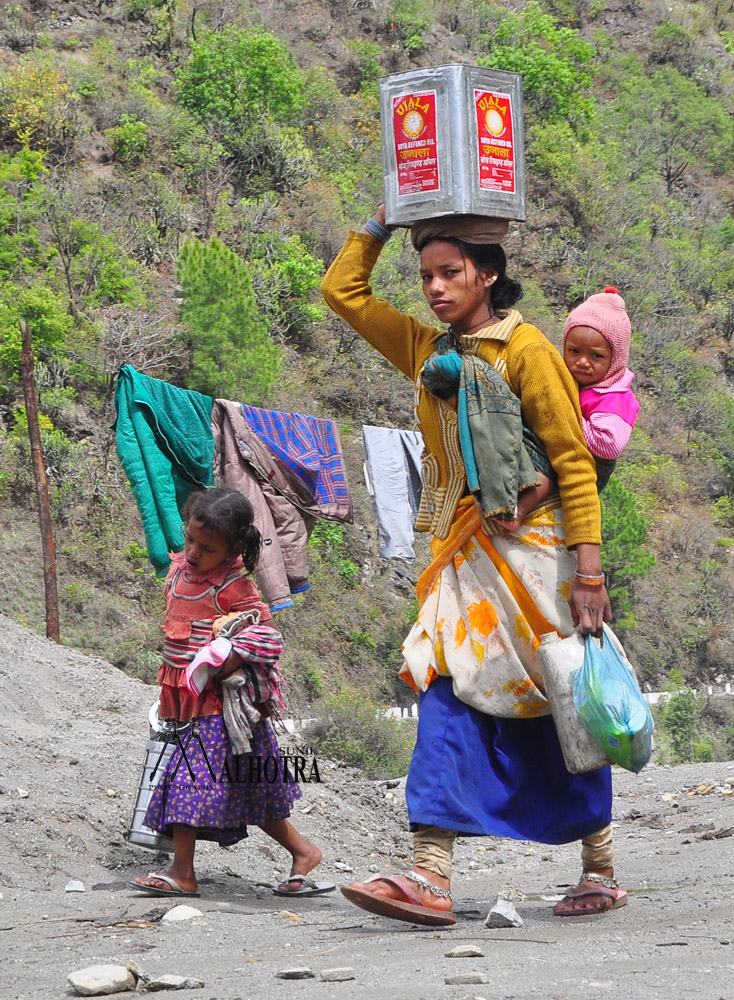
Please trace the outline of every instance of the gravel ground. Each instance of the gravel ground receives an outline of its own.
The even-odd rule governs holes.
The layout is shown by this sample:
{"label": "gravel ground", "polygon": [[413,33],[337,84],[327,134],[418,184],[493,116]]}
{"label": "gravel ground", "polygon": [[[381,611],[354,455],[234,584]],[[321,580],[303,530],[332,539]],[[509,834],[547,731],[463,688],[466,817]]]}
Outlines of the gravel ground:
{"label": "gravel ground", "polygon": [[[437,931],[372,917],[353,907],[338,893],[314,899],[281,900],[268,890],[288,871],[288,856],[256,829],[245,842],[226,850],[204,843],[196,853],[202,897],[189,901],[204,915],[178,924],[160,921],[178,900],[143,898],[127,887],[129,879],[166,861],[143,848],[129,846],[121,836],[132,809],[147,733],[146,717],[156,690],[122,674],[106,662],[51,643],[0,615],[0,1000],[72,996],[66,975],[87,965],[136,962],[152,975],[171,973],[203,979],[204,988],[177,993],[184,1000],[253,1000],[266,996],[327,1000],[357,997],[404,1000],[601,997],[734,1000],[734,869],[732,863],[734,763],[647,768],[639,775],[615,772],[617,872],[632,895],[628,907],[607,915],[562,920],[551,915],[552,899],[579,875],[578,846],[548,847],[499,839],[464,839],[457,846],[454,885],[458,922],[453,929]],[[319,760],[322,783],[306,785],[292,820],[325,854],[318,876],[340,885],[371,873],[403,870],[410,850],[402,782],[370,782],[354,769]],[[500,893],[510,896],[525,924],[519,929],[488,930],[483,920]],[[278,971],[299,966],[310,967],[316,978],[294,981],[275,978]],[[321,972],[336,967],[353,968],[353,981],[324,983]],[[454,945],[478,945],[483,957],[452,959],[444,956]],[[488,981],[477,985],[446,985],[446,976],[478,972]],[[85,892],[65,892],[69,880],[81,880]]]}

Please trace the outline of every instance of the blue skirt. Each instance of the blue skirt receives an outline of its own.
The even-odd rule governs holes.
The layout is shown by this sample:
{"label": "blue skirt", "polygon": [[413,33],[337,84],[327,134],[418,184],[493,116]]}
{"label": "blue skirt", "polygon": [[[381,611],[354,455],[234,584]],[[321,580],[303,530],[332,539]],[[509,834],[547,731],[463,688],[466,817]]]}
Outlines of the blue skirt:
{"label": "blue skirt", "polygon": [[554,844],[573,842],[602,829],[611,822],[612,798],[611,768],[606,768],[574,775],[567,771],[552,716],[523,720],[491,717],[461,702],[454,696],[451,678],[437,678],[421,696],[417,740],[407,780],[406,793],[410,824],[427,824],[454,831],[463,836],[496,836]]}

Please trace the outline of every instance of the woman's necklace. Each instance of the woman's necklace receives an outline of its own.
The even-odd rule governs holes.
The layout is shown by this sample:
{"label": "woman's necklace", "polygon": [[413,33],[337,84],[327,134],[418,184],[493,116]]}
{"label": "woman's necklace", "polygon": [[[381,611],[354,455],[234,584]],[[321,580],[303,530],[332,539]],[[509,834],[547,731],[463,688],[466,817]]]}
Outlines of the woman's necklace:
{"label": "woman's necklace", "polygon": [[487,318],[465,329],[458,331],[450,324],[448,331],[453,339],[459,353],[462,353],[462,338],[467,335],[470,335],[472,331],[479,330],[490,324],[497,317],[491,308]]}

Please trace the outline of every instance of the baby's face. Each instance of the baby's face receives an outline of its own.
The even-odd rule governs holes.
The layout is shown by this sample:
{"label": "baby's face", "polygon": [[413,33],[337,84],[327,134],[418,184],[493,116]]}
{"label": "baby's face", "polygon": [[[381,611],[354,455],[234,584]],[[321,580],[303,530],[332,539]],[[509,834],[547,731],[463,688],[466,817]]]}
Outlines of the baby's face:
{"label": "baby's face", "polygon": [[612,358],[612,348],[608,341],[597,331],[589,327],[579,326],[570,329],[565,340],[564,351],[564,360],[575,381],[582,387],[590,386],[602,380],[609,370]]}

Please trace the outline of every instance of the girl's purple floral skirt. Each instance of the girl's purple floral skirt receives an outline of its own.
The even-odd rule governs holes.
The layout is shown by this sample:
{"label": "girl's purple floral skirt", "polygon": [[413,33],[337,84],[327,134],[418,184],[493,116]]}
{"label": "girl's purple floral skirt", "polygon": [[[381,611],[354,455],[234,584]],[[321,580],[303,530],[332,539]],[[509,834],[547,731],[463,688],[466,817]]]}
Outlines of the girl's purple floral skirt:
{"label": "girl's purple floral skirt", "polygon": [[171,835],[171,823],[197,827],[197,838],[216,841],[222,846],[234,844],[247,837],[247,825],[261,826],[266,821],[288,818],[294,802],[303,794],[290,771],[285,772],[276,737],[269,722],[265,719],[254,727],[250,754],[234,756],[221,715],[196,719],[196,729],[201,743],[194,736],[187,743],[184,737],[185,759],[180,748],[176,748],[153,793],[143,822],[151,829]]}

